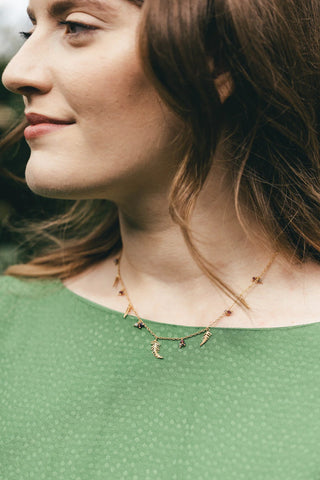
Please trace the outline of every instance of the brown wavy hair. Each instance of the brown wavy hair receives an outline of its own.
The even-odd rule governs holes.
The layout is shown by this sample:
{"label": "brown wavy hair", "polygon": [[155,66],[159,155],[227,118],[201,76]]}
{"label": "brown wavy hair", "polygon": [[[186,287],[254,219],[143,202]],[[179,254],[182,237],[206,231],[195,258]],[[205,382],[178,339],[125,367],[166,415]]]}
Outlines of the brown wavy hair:
{"label": "brown wavy hair", "polygon": [[[182,121],[184,126],[180,140],[185,152],[173,182],[170,198],[170,213],[175,222],[180,226],[192,254],[206,275],[226,293],[234,298],[234,292],[214,272],[214,266],[207,262],[194,247],[189,226],[190,217],[213,162],[215,151],[223,133],[228,136],[228,167],[233,182],[234,200],[238,218],[246,231],[253,236],[248,221],[248,212],[253,215],[263,235],[259,240],[267,243],[286,257],[294,257],[301,262],[310,259],[320,262],[320,192],[319,157],[320,117],[320,2],[316,0],[171,0],[128,0],[142,8],[142,20],[140,32],[140,51],[145,71],[163,100]],[[122,247],[116,206],[106,201],[96,200],[84,201],[77,201],[63,214],[44,223],[28,225],[34,241],[45,236],[49,242],[43,251],[26,263],[12,266],[5,271],[6,275],[63,279],[78,274],[93,264],[119,251]],[[232,77],[233,89],[228,99],[222,103],[215,81],[222,73]],[[2,148],[21,137],[23,130],[18,128],[14,134],[9,134],[0,144]]]}

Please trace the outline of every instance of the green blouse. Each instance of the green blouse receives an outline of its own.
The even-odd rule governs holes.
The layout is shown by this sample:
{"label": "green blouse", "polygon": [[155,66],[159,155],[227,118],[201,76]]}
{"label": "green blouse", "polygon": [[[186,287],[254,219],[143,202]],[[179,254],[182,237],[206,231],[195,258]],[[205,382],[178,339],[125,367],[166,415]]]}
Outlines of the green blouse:
{"label": "green blouse", "polygon": [[[134,328],[135,317],[129,317],[76,295],[58,281],[24,281],[2,275],[0,279],[0,479],[5,480],[101,480],[181,480],[320,480],[320,322],[306,325],[272,328],[212,328],[212,336],[200,349],[201,335],[186,341],[187,347],[179,349],[179,342],[162,342],[161,349],[164,360],[155,359],[151,351],[152,337],[146,329]],[[149,321],[158,335],[182,337],[197,331],[196,327],[178,326]]]}

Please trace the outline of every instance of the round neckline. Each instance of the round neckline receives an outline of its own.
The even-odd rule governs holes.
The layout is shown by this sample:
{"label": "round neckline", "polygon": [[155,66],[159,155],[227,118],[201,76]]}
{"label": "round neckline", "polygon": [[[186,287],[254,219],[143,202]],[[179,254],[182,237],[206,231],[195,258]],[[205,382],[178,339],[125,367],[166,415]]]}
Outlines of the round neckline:
{"label": "round neckline", "polygon": [[[124,312],[118,311],[105,306],[95,302],[74,292],[64,285],[61,279],[56,279],[62,288],[63,291],[71,297],[91,307],[109,314],[117,315],[123,317]],[[270,331],[299,328],[318,325],[320,324],[320,321],[305,324],[293,325],[289,326],[269,327],[211,327],[212,329],[226,331]],[[198,330],[206,327],[199,326],[181,325],[169,323],[165,323],[147,319],[141,318],[142,320],[146,322],[146,324],[151,323],[154,325],[157,325],[161,327],[170,327],[184,329],[189,329]],[[127,316],[135,319],[137,317],[130,315]]]}

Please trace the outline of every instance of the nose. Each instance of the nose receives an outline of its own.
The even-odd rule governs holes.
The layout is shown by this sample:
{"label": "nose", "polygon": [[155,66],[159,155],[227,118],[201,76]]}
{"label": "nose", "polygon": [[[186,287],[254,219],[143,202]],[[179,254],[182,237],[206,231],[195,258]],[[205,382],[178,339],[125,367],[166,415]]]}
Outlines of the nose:
{"label": "nose", "polygon": [[46,94],[51,88],[51,84],[49,71],[48,58],[42,45],[36,39],[36,34],[34,33],[22,47],[9,63],[5,69],[2,76],[2,82],[6,88],[14,93],[26,96],[28,100],[33,95]]}

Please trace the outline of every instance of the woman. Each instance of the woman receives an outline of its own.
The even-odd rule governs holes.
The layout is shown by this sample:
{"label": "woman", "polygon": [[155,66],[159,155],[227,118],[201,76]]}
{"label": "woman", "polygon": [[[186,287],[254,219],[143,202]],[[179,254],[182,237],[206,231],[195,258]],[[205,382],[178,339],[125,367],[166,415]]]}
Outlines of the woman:
{"label": "woman", "polygon": [[11,266],[1,280],[1,469],[3,478],[124,479],[316,479],[320,477],[320,352],[320,286],[319,77],[319,3],[315,0],[169,0],[122,0],[82,1],[30,0],[29,15],[35,27],[23,35],[27,40],[4,72],[3,85],[24,97],[26,120],[2,142],[3,146],[24,135],[32,151],[26,167],[26,185],[39,196],[70,200],[67,213],[45,224],[30,226],[35,238],[44,236],[52,242],[27,263]]}

